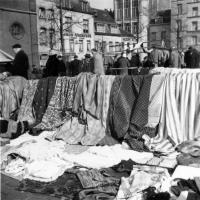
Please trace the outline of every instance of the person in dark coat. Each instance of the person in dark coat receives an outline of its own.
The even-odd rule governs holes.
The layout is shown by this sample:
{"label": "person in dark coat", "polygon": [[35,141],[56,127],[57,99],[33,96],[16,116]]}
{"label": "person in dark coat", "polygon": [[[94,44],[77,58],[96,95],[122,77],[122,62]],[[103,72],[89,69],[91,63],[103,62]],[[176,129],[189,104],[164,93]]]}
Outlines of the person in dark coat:
{"label": "person in dark coat", "polygon": [[189,47],[187,51],[185,53],[184,62],[185,60],[186,68],[200,68],[200,54],[195,48],[191,47]]}
{"label": "person in dark coat", "polygon": [[77,55],[75,55],[74,58],[74,60],[70,62],[70,67],[69,65],[70,69],[70,74],[71,76],[75,76],[79,74],[81,70],[81,61],[79,60]]}
{"label": "person in dark coat", "polygon": [[54,76],[58,76],[58,66],[59,62],[56,54],[49,55],[49,58],[48,58],[44,72],[44,77]]}
{"label": "person in dark coat", "polygon": [[64,62],[63,59],[62,55],[58,55],[57,57],[58,61],[57,72],[58,72],[58,76],[66,76],[66,67]]}
{"label": "person in dark coat", "polygon": [[130,67],[130,63],[128,59],[126,57],[126,53],[124,52],[122,52],[121,56],[118,60],[117,63],[118,61],[118,69],[119,67],[118,71],[118,75],[128,75],[128,68]]}
{"label": "person in dark coat", "polygon": [[90,54],[86,54],[85,57],[85,59],[83,60],[81,72],[89,72],[94,73],[94,63],[92,59],[91,60],[91,55]]}
{"label": "person in dark coat", "polygon": [[15,53],[16,54],[13,62],[13,66],[10,69],[10,73],[14,76],[21,76],[27,79],[28,79],[29,62],[28,56],[27,55],[22,49],[21,45],[20,44],[16,44],[12,46],[13,50]]}

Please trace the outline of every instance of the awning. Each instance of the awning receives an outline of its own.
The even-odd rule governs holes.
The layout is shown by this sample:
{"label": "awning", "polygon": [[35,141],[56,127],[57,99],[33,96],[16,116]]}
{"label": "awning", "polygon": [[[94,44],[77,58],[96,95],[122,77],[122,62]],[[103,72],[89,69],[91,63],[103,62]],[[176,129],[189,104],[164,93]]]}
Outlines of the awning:
{"label": "awning", "polygon": [[13,61],[14,57],[12,56],[0,49],[0,63],[10,62]]}

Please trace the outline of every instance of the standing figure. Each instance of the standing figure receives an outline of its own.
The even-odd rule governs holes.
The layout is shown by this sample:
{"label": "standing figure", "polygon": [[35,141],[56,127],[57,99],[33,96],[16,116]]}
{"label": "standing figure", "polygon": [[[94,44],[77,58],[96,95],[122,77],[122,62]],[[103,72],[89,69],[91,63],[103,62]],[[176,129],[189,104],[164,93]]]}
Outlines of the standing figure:
{"label": "standing figure", "polygon": [[29,64],[29,60],[27,55],[22,49],[21,45],[20,44],[16,44],[12,46],[13,50],[15,53],[15,57],[13,62],[13,66],[9,69],[12,71],[10,71],[13,76],[21,76],[27,79],[28,79]]}

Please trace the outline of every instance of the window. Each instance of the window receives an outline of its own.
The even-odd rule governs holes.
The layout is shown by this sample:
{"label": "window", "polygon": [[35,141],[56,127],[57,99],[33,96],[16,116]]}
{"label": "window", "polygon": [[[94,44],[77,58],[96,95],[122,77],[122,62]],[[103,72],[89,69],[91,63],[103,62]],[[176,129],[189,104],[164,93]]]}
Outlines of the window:
{"label": "window", "polygon": [[50,28],[49,31],[49,40],[50,48],[53,49],[54,44],[55,46],[56,41],[55,30],[52,28]]}
{"label": "window", "polygon": [[198,29],[198,22],[197,21],[193,21],[192,24],[192,31],[197,31]]}
{"label": "window", "polygon": [[138,1],[140,0],[132,0],[132,7],[138,7]]}
{"label": "window", "polygon": [[131,24],[129,23],[125,23],[125,29],[127,32],[131,32]]}
{"label": "window", "polygon": [[119,42],[115,42],[115,51],[118,51],[116,52],[120,51],[120,46]]}
{"label": "window", "polygon": [[84,19],[83,22],[83,33],[89,33],[89,21],[86,19]]}
{"label": "window", "polygon": [[[62,7],[65,8],[71,8],[71,0],[62,0]],[[58,5],[60,5],[60,0],[58,0]]]}
{"label": "window", "polygon": [[179,4],[177,5],[178,9],[178,15],[182,15],[182,4]]}
{"label": "window", "polygon": [[99,42],[97,41],[95,41],[95,49],[98,50],[99,50]]}
{"label": "window", "polygon": [[192,16],[198,16],[198,7],[193,7],[192,12]]}
{"label": "window", "polygon": [[87,51],[91,51],[91,41],[89,40],[87,40]]}
{"label": "window", "polygon": [[113,42],[111,40],[109,43],[109,51],[112,52],[113,52]]}
{"label": "window", "polygon": [[106,52],[106,41],[103,41],[102,46],[102,52]]}
{"label": "window", "polygon": [[83,40],[79,40],[79,52],[83,52]]}
{"label": "window", "polygon": [[83,0],[81,4],[82,6],[82,11],[88,12],[88,2]]}
{"label": "window", "polygon": [[132,0],[132,18],[134,18],[138,17],[138,0]]}
{"label": "window", "polygon": [[138,25],[137,22],[134,22],[133,25],[133,33],[136,34],[137,32]]}
{"label": "window", "polygon": [[111,33],[116,33],[117,35],[118,31],[117,26],[115,25],[111,25]]}
{"label": "window", "polygon": [[122,12],[123,14],[122,9],[117,9],[117,20],[121,20],[122,18]]}
{"label": "window", "polygon": [[192,36],[192,45],[197,45],[197,36]]}
{"label": "window", "polygon": [[74,41],[75,40],[71,39],[69,41],[70,52],[74,52]]}
{"label": "window", "polygon": [[130,16],[130,0],[126,0],[124,1],[124,5],[125,11],[124,9],[125,13],[125,18],[129,18]]}
{"label": "window", "polygon": [[64,29],[65,32],[72,32],[72,17],[69,17],[65,16],[65,20]]}
{"label": "window", "polygon": [[177,27],[178,31],[182,31],[182,20],[177,20]]}
{"label": "window", "polygon": [[47,32],[46,28],[42,27],[41,26],[40,31],[39,38],[41,46],[42,45],[46,45],[47,43]]}
{"label": "window", "polygon": [[152,32],[151,35],[151,41],[156,41],[156,32]]}
{"label": "window", "polygon": [[40,7],[39,10],[39,18],[42,19],[46,19],[46,13],[45,8]]}
{"label": "window", "polygon": [[166,40],[166,31],[162,31],[161,34],[161,40],[164,41]]}
{"label": "window", "polygon": [[47,12],[47,17],[49,20],[53,20],[54,18],[54,10],[53,9],[49,9]]}
{"label": "window", "polygon": [[98,22],[97,27],[97,32],[100,32],[105,33],[105,28],[104,24],[99,24]]}

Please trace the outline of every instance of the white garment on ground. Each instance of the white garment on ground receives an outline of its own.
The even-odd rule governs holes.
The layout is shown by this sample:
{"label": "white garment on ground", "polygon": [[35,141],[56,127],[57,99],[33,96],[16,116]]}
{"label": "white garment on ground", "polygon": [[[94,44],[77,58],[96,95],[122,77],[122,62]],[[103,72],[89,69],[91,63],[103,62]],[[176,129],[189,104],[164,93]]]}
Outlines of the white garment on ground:
{"label": "white garment on ground", "polygon": [[143,200],[143,195],[142,191],[146,189],[151,186],[151,187],[155,187],[157,190],[157,192],[165,192],[169,190],[170,186],[170,177],[166,169],[158,168],[154,168],[146,166],[142,166],[137,168],[133,168],[131,174],[128,178],[124,178],[124,176],[121,180],[121,184],[117,195],[115,199],[116,200],[124,199],[131,200]]}

